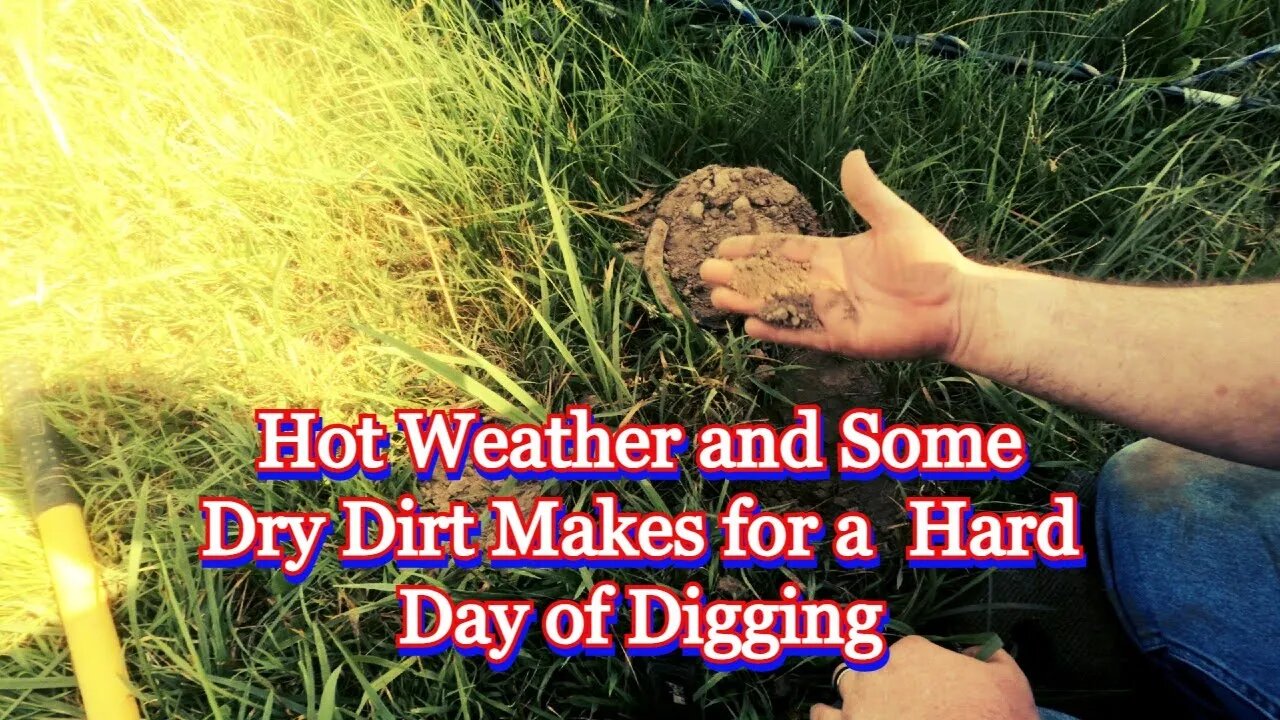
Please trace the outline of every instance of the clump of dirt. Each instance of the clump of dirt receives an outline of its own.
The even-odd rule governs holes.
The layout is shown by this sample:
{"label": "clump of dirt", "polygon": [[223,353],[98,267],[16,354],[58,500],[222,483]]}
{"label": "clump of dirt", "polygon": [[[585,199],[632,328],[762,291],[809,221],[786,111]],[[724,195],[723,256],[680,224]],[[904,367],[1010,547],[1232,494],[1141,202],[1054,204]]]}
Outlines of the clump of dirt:
{"label": "clump of dirt", "polygon": [[[710,305],[709,290],[697,275],[701,262],[712,255],[721,240],[736,235],[785,234],[826,235],[810,203],[789,183],[761,167],[731,168],[710,165],[685,176],[655,207],[648,194],[618,210],[628,224],[648,233],[640,262],[660,304],[678,316],[685,312],[672,290],[680,294],[693,319],[706,326],[722,326],[729,316]],[[833,457],[841,413],[853,407],[882,407],[883,389],[865,362],[814,351],[771,346],[768,352],[758,350],[757,378],[776,387],[798,403],[818,403],[824,418],[824,443],[828,445],[828,457]],[[755,491],[769,508],[816,508],[829,520],[852,508],[866,512],[881,533],[900,526],[904,517],[895,480],[849,483],[834,478],[829,481],[740,482],[735,489]],[[744,295],[765,299],[759,318],[785,327],[816,327],[818,323],[814,309],[809,265],[782,258],[777,245],[764,244],[754,255],[736,260],[733,287]],[[790,422],[791,405],[778,408],[778,424]]]}
{"label": "clump of dirt", "polygon": [[485,479],[469,466],[465,466],[459,480],[449,480],[441,468],[437,468],[429,482],[418,483],[416,495],[421,507],[426,510],[447,511],[452,501],[468,503],[483,521],[482,530],[479,536],[479,547],[487,547],[493,542],[493,531],[489,521],[488,498],[499,495],[515,498],[522,511],[527,512],[532,509],[534,500],[539,496],[541,485],[535,482],[519,482],[511,492],[504,492],[504,482]]}
{"label": "clump of dirt", "polygon": [[[710,257],[721,240],[736,235],[756,235],[774,233],[817,234],[820,229],[815,210],[791,183],[760,167],[735,168],[710,165],[685,176],[658,204],[646,246],[644,269],[661,302],[673,313],[680,314],[680,306],[667,290],[666,280],[681,295],[694,319],[705,324],[720,324],[730,317],[710,305],[710,290],[699,278],[699,265]],[[798,327],[805,312],[802,301],[788,299],[769,311],[773,322]],[[777,268],[770,269],[766,263],[761,266],[762,272],[771,272],[770,286],[777,284]],[[786,272],[800,272],[797,262],[795,268],[786,268]],[[779,258],[772,258],[772,263],[789,262]]]}

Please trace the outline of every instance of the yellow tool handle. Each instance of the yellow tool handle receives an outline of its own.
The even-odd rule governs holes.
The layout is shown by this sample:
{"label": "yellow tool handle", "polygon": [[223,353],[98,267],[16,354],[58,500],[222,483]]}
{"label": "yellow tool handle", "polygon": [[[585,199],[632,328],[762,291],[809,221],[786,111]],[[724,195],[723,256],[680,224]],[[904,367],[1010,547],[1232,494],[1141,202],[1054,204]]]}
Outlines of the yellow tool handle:
{"label": "yellow tool handle", "polygon": [[116,631],[107,596],[92,549],[78,495],[72,487],[55,442],[55,437],[44,416],[39,393],[39,373],[32,364],[10,364],[4,368],[5,409],[26,481],[35,520],[50,572],[74,671],[88,720],[137,720],[141,714],[129,686],[123,651]]}
{"label": "yellow tool handle", "polygon": [[54,590],[70,652],[72,665],[88,720],[135,720],[140,717],[138,707],[129,686],[123,651],[116,630],[107,595],[95,561],[82,510],[78,504],[62,504],[44,510],[35,518],[52,578]]}

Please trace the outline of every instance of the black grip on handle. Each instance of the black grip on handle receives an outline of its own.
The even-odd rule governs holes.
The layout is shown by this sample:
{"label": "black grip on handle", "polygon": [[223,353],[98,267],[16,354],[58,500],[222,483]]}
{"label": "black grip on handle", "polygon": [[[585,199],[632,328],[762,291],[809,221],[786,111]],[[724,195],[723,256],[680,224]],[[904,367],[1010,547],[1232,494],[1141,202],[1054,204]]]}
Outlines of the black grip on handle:
{"label": "black grip on handle", "polygon": [[6,363],[1,371],[4,394],[4,403],[10,434],[15,445],[35,515],[53,507],[66,504],[79,504],[80,498],[71,483],[56,442],[56,435],[44,416],[40,390],[40,374],[37,367],[29,361],[20,360]]}

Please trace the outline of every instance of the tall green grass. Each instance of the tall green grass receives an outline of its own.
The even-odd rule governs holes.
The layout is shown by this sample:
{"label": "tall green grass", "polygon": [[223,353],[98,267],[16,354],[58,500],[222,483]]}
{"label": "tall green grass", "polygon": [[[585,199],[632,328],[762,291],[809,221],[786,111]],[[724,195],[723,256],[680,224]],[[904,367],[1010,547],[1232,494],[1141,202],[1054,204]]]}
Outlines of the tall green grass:
{"label": "tall green grass", "polygon": [[[1053,271],[1139,281],[1260,279],[1278,274],[1276,118],[1161,107],[1137,95],[994,74],[986,68],[820,36],[798,38],[723,24],[651,3],[510,3],[502,20],[480,19],[460,0],[408,8],[377,0],[306,2],[139,1],[81,6],[32,5],[5,17],[5,51],[0,56],[0,333],[11,352],[34,355],[44,364],[53,420],[66,438],[147,717],[591,717],[643,707],[643,671],[627,658],[564,660],[531,637],[512,671],[497,677],[472,658],[396,658],[395,582],[438,581],[460,595],[554,598],[579,594],[602,574],[572,571],[341,572],[330,554],[297,589],[262,571],[207,572],[195,565],[198,494],[236,494],[268,509],[330,508],[337,495],[410,491],[416,482],[403,470],[384,483],[256,483],[249,468],[257,450],[249,416],[254,406],[313,405],[335,420],[360,410],[472,403],[511,421],[589,399],[603,418],[699,424],[770,416],[773,383],[754,371],[749,340],[710,334],[664,314],[614,246],[629,234],[611,210],[708,162],[764,165],[795,181],[837,230],[857,227],[832,180],[846,150],[864,146],[886,179],[974,255]],[[1153,77],[1277,42],[1276,10],[1265,3],[1045,3],[907,1],[817,4],[818,8],[900,31],[954,31],[987,49],[1091,60],[1105,69]],[[6,532],[0,559],[0,716],[77,717],[76,695],[10,449],[0,447],[0,512]],[[1037,462],[1032,481],[1052,485],[1065,472],[1094,469],[1128,434],[932,362],[880,365],[891,413],[910,420],[1016,421],[1028,431]],[[958,574],[901,572],[892,561],[878,574],[826,567],[792,573],[813,595],[889,597],[899,632],[931,618],[971,580]],[[780,681],[799,689],[825,674],[825,663],[795,661],[771,679],[703,673],[700,698],[741,718],[769,717]],[[632,508],[715,508],[730,489],[691,475],[677,484],[622,483],[614,488]],[[719,582],[722,568],[696,572],[617,572],[622,581]],[[750,594],[775,593],[779,572],[733,572]],[[580,506],[593,486],[546,483]],[[980,493],[985,504],[1010,500],[994,486]],[[1266,89],[1273,73],[1231,87]]]}

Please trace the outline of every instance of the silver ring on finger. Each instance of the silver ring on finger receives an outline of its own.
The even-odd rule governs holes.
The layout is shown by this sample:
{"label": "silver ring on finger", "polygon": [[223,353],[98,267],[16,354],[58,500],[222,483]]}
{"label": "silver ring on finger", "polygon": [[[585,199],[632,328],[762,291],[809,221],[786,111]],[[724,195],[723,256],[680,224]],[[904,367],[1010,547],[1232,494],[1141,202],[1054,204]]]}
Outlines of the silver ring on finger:
{"label": "silver ring on finger", "polygon": [[831,681],[832,686],[838,693],[840,688],[840,681],[845,674],[849,672],[853,672],[849,666],[843,662],[842,662],[834,668]]}

